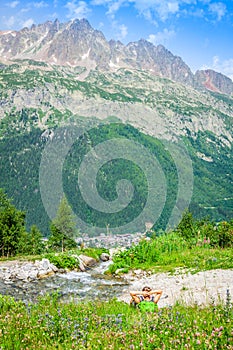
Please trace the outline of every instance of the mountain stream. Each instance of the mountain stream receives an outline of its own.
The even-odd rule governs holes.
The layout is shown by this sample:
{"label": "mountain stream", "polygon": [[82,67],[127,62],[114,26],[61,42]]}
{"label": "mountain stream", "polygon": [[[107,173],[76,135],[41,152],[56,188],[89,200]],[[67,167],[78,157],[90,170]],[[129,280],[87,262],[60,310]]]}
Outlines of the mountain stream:
{"label": "mountain stream", "polygon": [[0,294],[13,296],[17,300],[22,300],[27,303],[36,302],[39,296],[42,296],[48,293],[59,292],[62,300],[67,301],[72,300],[76,302],[83,300],[91,300],[95,299],[104,300],[116,297],[122,294],[122,290],[128,285],[127,281],[121,278],[116,278],[103,274],[108,268],[112,261],[98,263],[99,265],[85,272],[80,272],[72,271],[65,273],[59,273],[47,278],[39,279],[28,282],[19,280],[9,283],[0,280]]}

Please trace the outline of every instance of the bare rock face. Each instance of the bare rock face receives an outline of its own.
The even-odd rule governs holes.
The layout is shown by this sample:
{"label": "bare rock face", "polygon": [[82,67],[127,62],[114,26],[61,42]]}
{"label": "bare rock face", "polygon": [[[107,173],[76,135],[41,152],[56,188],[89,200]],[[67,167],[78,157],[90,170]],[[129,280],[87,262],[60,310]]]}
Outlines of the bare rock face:
{"label": "bare rock face", "polygon": [[163,77],[189,85],[194,86],[195,84],[194,77],[190,69],[184,62],[180,57],[174,55],[164,47],[161,45],[155,46],[151,43],[145,40],[140,40],[140,41],[133,43],[128,44],[125,51],[127,51],[126,60],[131,60],[133,66],[135,65],[137,69],[149,70],[153,72],[157,75]]}
{"label": "bare rock face", "polygon": [[220,73],[218,73],[213,70],[207,69],[209,70],[199,70],[195,73],[195,77],[198,82],[206,88],[213,91],[217,92],[231,95],[233,92],[233,83],[231,79]]}
{"label": "bare rock face", "polygon": [[19,31],[8,31],[0,32],[0,54],[3,61],[18,59],[28,59],[37,60],[53,64],[65,66],[80,66],[84,67],[89,71],[96,68],[105,72],[117,70],[123,68],[146,70],[155,75],[197,88],[204,87],[211,90],[223,93],[230,94],[233,92],[233,84],[231,80],[223,75],[215,72],[211,70],[199,71],[194,75],[190,69],[180,57],[174,55],[161,45],[156,46],[144,39],[124,45],[119,41],[110,40],[109,43],[101,32],[92,28],[88,21],[84,19],[80,20],[76,19],[66,23],[60,23],[57,19],[53,22],[49,21],[39,25],[32,25],[31,28],[24,28]]}
{"label": "bare rock face", "polygon": [[65,66],[83,66],[88,70],[97,68],[106,72],[123,68],[146,70],[152,74],[170,79],[191,86],[196,87],[197,83],[192,72],[180,57],[175,56],[169,51],[161,45],[156,46],[144,39],[124,45],[118,41],[107,41],[102,33],[92,28],[87,20],[83,19],[81,20],[75,20],[62,24],[57,20],[53,22],[49,21],[39,25],[34,25],[30,28],[24,28],[19,31],[0,32],[0,52],[2,60],[29,59]]}

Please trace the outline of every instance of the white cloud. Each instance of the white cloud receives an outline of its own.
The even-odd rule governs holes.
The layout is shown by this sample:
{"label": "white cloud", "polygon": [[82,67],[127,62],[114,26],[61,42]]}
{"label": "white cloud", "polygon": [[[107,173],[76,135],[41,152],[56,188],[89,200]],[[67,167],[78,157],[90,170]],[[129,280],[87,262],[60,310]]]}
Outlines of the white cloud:
{"label": "white cloud", "polygon": [[98,27],[99,30],[104,27],[104,23],[102,22],[100,22],[97,27]]}
{"label": "white cloud", "polygon": [[33,5],[34,7],[39,9],[40,8],[44,8],[49,6],[48,3],[44,2],[46,1],[41,1],[39,2],[34,2]]}
{"label": "white cloud", "polygon": [[67,8],[69,12],[67,16],[69,18],[77,18],[79,19],[86,18],[90,11],[91,11],[86,2],[84,1],[80,1],[76,2],[76,0],[73,0],[66,3],[65,8]]}
{"label": "white cloud", "polygon": [[12,8],[18,7],[16,6],[21,2],[17,1],[13,1],[9,3],[8,2],[8,6]]}
{"label": "white cloud", "polygon": [[24,27],[29,27],[27,28],[31,27],[34,22],[35,21],[31,18],[28,19],[22,23],[23,28]]}
{"label": "white cloud", "polygon": [[128,32],[128,27],[124,24],[119,24],[118,21],[117,21],[113,19],[111,23],[113,30],[114,34],[114,38],[117,40],[122,40],[127,36]]}
{"label": "white cloud", "polygon": [[152,23],[157,24],[157,20],[165,21],[171,16],[179,16],[182,14],[186,15],[202,17],[206,16],[213,15],[218,19],[216,20],[221,20],[224,16],[226,14],[227,8],[223,1],[215,2],[211,0],[145,0],[92,0],[91,5],[97,6],[99,5],[107,7],[107,14],[114,18],[117,12],[121,7],[131,5],[137,10],[139,14],[143,16]]}
{"label": "white cloud", "polygon": [[125,38],[127,36],[128,32],[128,28],[123,24],[119,26],[119,40],[121,40]]}
{"label": "white cloud", "polygon": [[15,16],[11,16],[6,18],[5,16],[3,19],[3,21],[7,28],[11,28],[15,25],[16,21],[16,20]]}
{"label": "white cloud", "polygon": [[26,13],[30,11],[30,10],[29,6],[28,8],[22,8],[20,11],[20,13]]}
{"label": "white cloud", "polygon": [[221,61],[218,56],[214,56],[212,59],[212,64],[203,66],[202,69],[212,69],[225,75],[229,77],[233,82],[233,58]]}
{"label": "white cloud", "polygon": [[209,10],[212,14],[216,16],[218,21],[220,21],[225,15],[227,10],[226,9],[226,5],[224,3],[220,2],[216,3],[213,3],[209,4]]}
{"label": "white cloud", "polygon": [[108,8],[107,15],[109,15],[113,17],[114,17],[115,14],[121,7],[125,2],[124,0],[119,0],[117,1],[113,1],[110,3],[109,4]]}
{"label": "white cloud", "polygon": [[94,0],[90,3],[93,5],[103,5],[107,7],[107,11],[106,14],[109,19],[111,23],[111,25],[115,33],[115,38],[118,40],[122,40],[126,37],[128,33],[128,29],[126,25],[124,24],[119,24],[119,23],[115,18],[115,16],[117,12],[121,7],[126,5],[132,1],[130,0]]}
{"label": "white cloud", "polygon": [[147,40],[155,45],[161,44],[165,45],[170,38],[174,37],[176,33],[175,32],[174,30],[169,30],[166,28],[161,32],[159,32],[155,34],[150,34]]}
{"label": "white cloud", "polygon": [[95,5],[106,5],[114,2],[114,0],[94,0],[90,2],[92,3],[90,4]]}
{"label": "white cloud", "polygon": [[150,13],[151,18],[155,17],[160,19],[161,20],[166,20],[169,16],[169,15],[178,13],[180,9],[180,4],[181,4],[186,0],[163,0],[165,1],[157,0],[133,0],[130,2],[134,3],[134,6],[139,12],[140,13],[146,17],[148,17],[148,13]]}
{"label": "white cloud", "polygon": [[139,14],[143,15],[146,19],[156,23],[155,17],[160,19],[164,21],[171,15],[178,14],[180,10],[181,5],[187,5],[191,4],[196,3],[196,0],[92,0],[91,4],[95,6],[96,5],[101,5],[107,7],[107,14],[114,16],[117,11],[123,6],[132,5],[139,13]]}

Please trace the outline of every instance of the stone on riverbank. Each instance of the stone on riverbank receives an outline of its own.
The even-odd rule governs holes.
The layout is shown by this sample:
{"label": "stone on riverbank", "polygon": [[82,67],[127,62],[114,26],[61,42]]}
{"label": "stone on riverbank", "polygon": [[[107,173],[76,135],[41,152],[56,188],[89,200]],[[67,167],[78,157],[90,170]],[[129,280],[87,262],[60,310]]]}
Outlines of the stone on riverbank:
{"label": "stone on riverbank", "polygon": [[0,263],[0,279],[7,283],[12,282],[16,280],[29,281],[50,276],[58,272],[58,268],[47,259],[42,259],[41,261],[37,260],[34,262],[9,261],[8,262]]}
{"label": "stone on riverbank", "polygon": [[80,264],[85,267],[92,267],[96,265],[97,263],[96,259],[93,258],[82,254],[78,256]]}
{"label": "stone on riverbank", "polygon": [[100,256],[100,260],[104,262],[109,260],[110,259],[110,255],[106,253],[102,253]]}

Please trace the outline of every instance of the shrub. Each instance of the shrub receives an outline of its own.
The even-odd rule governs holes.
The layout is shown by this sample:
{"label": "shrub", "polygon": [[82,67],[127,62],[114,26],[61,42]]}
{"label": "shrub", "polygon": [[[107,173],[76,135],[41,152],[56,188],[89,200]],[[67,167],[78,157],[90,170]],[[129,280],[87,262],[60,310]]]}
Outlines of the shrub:
{"label": "shrub", "polygon": [[78,259],[68,253],[60,253],[56,254],[54,253],[50,253],[43,256],[46,258],[57,267],[60,268],[67,269],[71,269],[78,268],[79,264],[79,263]]}

